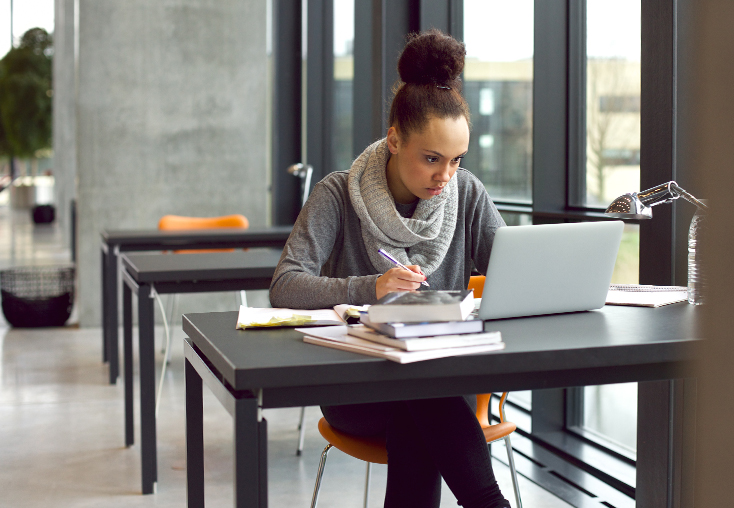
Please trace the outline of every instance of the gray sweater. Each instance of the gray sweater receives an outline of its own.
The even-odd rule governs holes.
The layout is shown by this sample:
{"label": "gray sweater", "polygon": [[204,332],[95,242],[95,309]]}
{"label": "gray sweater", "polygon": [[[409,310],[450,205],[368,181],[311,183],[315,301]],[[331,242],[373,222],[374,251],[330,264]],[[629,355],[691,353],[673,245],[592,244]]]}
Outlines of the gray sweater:
{"label": "gray sweater", "polygon": [[[373,304],[376,300],[376,280],[382,274],[374,268],[365,249],[359,219],[351,204],[348,189],[348,170],[329,174],[315,186],[297,219],[272,280],[270,288],[270,299],[272,307],[306,309],[329,308],[342,303],[356,305]],[[487,267],[495,231],[505,224],[482,183],[470,172],[461,168],[456,173],[459,197],[457,224],[448,252],[438,269],[427,278],[432,290],[451,290],[467,288],[473,265],[483,274]],[[397,204],[397,210],[403,216],[410,216],[415,206]]]}

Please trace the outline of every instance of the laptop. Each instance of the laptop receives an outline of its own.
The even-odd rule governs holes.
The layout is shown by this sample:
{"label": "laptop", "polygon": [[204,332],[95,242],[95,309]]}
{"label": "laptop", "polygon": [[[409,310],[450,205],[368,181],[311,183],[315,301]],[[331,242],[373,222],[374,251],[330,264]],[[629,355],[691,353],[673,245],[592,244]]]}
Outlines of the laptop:
{"label": "laptop", "polygon": [[504,227],[496,231],[486,275],[480,306],[477,315],[484,320],[591,310],[601,308],[605,303],[620,243],[624,225],[622,221],[594,222]]}

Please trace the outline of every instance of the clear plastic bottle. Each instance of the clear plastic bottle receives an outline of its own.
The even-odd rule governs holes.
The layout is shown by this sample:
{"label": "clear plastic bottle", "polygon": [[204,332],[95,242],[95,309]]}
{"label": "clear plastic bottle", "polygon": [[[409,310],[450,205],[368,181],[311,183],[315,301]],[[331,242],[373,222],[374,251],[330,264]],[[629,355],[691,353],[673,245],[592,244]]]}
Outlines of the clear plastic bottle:
{"label": "clear plastic bottle", "polygon": [[706,215],[706,210],[698,209],[692,219],[689,230],[688,245],[688,303],[695,305],[700,305],[705,303],[705,297],[707,280],[706,275],[706,264],[701,247],[701,241],[707,230]]}

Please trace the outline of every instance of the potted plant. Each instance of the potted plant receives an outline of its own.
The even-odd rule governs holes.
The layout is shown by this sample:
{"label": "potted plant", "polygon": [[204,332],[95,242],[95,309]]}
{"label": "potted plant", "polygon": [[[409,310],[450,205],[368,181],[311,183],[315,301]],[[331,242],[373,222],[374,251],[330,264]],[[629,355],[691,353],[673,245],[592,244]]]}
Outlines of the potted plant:
{"label": "potted plant", "polygon": [[[19,46],[11,49],[0,61],[0,155],[9,158],[11,167],[11,176],[13,180],[18,176],[15,166],[15,158],[23,158],[30,159],[33,167],[37,167],[37,160],[40,155],[50,150],[52,145],[52,37],[42,28],[29,29],[22,37]],[[26,184],[17,186],[19,194],[27,193],[31,196],[22,196],[32,204],[35,189],[30,181]]]}

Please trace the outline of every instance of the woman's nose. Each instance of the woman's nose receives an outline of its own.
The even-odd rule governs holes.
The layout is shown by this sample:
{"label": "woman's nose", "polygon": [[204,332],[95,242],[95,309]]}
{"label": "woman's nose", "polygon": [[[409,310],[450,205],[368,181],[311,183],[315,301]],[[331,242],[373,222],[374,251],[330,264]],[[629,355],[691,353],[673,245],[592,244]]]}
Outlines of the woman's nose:
{"label": "woman's nose", "polygon": [[450,166],[447,164],[439,169],[434,175],[434,180],[441,182],[447,182],[450,180],[451,176],[450,170]]}

